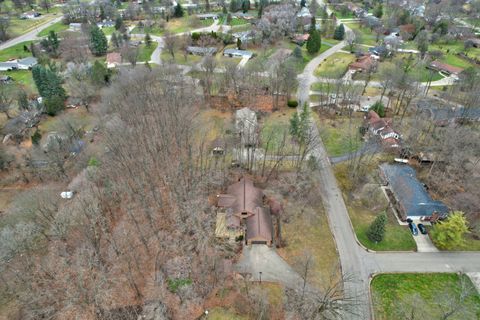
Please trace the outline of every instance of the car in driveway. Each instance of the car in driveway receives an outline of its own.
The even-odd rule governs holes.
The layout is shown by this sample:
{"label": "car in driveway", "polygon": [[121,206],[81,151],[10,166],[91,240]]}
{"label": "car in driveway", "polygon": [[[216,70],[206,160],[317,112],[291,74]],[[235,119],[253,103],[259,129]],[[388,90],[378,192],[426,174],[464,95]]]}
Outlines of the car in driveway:
{"label": "car in driveway", "polygon": [[424,225],[420,223],[420,224],[417,225],[418,229],[420,232],[420,233],[425,235],[426,233],[427,235],[427,230],[425,226]]}
{"label": "car in driveway", "polygon": [[418,234],[418,230],[415,224],[416,223],[410,222],[409,221],[409,225],[408,223],[411,233],[415,236],[419,235]]}

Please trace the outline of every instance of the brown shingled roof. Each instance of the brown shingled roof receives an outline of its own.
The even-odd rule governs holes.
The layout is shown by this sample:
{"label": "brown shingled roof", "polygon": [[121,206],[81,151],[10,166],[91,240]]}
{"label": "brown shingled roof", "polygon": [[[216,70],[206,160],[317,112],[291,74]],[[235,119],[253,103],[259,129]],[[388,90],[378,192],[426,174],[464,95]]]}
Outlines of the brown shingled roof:
{"label": "brown shingled roof", "polygon": [[246,221],[247,229],[246,236],[247,244],[251,244],[257,242],[266,242],[266,244],[270,245],[272,241],[272,224],[271,215],[262,208],[258,207],[255,210],[254,215],[247,218]]}
{"label": "brown shingled roof", "polygon": [[431,63],[429,67],[436,70],[445,72],[451,74],[457,74],[461,73],[464,69],[462,68],[456,67],[436,60]]}

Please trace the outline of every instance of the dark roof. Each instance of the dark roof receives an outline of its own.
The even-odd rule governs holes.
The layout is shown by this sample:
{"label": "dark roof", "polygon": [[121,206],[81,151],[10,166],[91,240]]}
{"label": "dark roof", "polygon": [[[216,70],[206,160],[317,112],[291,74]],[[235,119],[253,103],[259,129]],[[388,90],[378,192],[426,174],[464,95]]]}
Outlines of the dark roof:
{"label": "dark roof", "polygon": [[272,242],[272,224],[271,215],[267,212],[263,208],[257,207],[253,215],[247,218],[246,223],[247,228],[246,237],[246,241],[253,240],[263,240],[268,242]]}
{"label": "dark roof", "polygon": [[234,214],[238,214],[247,213],[253,214],[256,208],[262,206],[263,202],[263,194],[262,190],[257,188],[253,185],[253,181],[249,178],[241,178],[238,182],[231,185],[227,188],[227,193],[219,195],[218,198],[217,206],[221,207],[230,208],[232,209]]}
{"label": "dark roof", "polygon": [[417,180],[415,170],[410,166],[402,164],[387,164],[386,163],[379,165],[382,171],[389,184],[390,188],[403,211],[403,214],[408,217],[423,216],[430,216],[435,213],[437,213],[441,216],[446,214],[449,211],[446,205],[439,201],[433,200],[425,189],[421,182]]}
{"label": "dark roof", "polygon": [[437,61],[433,61],[429,66],[430,68],[446,72],[450,74],[458,74],[460,73],[465,69],[457,67],[435,60]]}

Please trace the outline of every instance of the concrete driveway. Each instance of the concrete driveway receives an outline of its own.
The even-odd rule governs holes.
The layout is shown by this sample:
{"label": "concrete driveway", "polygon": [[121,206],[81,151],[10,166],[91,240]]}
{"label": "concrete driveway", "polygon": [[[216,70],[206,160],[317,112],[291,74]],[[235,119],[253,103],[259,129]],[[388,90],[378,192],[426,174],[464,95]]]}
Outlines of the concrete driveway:
{"label": "concrete driveway", "polygon": [[428,235],[424,235],[420,233],[416,236],[413,236],[417,246],[417,251],[420,252],[439,252],[439,251],[432,242]]}
{"label": "concrete driveway", "polygon": [[249,246],[244,246],[241,258],[235,267],[235,270],[240,273],[247,273],[251,275],[251,281],[260,281],[260,271],[261,273],[261,280],[271,282],[281,283],[287,287],[292,288],[297,288],[303,284],[303,280],[301,278],[290,266],[285,260],[278,255],[274,249],[264,245],[253,245]]}

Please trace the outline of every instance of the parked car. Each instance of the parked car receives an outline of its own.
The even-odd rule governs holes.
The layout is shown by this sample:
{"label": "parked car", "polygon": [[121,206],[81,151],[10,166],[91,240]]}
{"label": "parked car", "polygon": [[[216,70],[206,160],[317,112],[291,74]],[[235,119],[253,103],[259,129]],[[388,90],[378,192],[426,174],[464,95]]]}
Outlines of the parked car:
{"label": "parked car", "polygon": [[418,230],[415,224],[416,223],[411,222],[410,224],[409,222],[409,227],[411,231],[411,233],[415,236],[419,235],[418,234]]}
{"label": "parked car", "polygon": [[427,230],[425,226],[422,224],[418,224],[418,228],[420,232],[421,233],[425,235],[426,233],[427,235]]}

